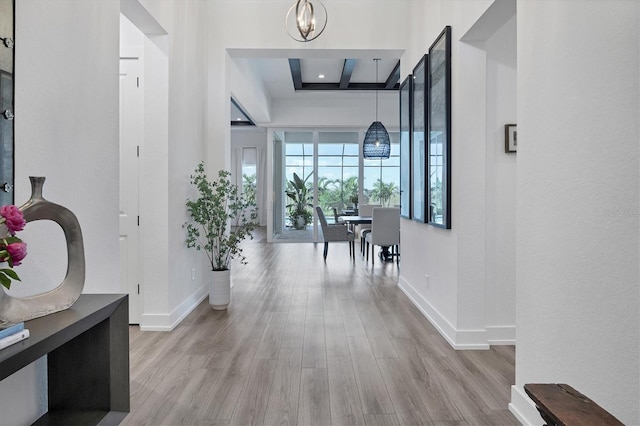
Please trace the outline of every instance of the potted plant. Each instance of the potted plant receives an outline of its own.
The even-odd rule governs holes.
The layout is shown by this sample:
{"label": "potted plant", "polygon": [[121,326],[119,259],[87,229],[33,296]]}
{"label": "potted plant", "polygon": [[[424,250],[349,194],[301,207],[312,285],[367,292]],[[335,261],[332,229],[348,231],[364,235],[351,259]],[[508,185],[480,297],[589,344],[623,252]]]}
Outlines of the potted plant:
{"label": "potted plant", "polygon": [[226,309],[230,299],[230,261],[236,257],[245,265],[247,260],[242,253],[241,242],[247,237],[253,238],[251,232],[256,228],[257,212],[257,207],[254,200],[249,198],[242,193],[237,186],[230,181],[230,172],[223,170],[219,170],[217,180],[210,181],[206,175],[203,161],[195,168],[195,174],[190,176],[191,182],[198,190],[198,196],[195,200],[188,199],[186,203],[187,210],[193,220],[182,225],[187,231],[186,246],[200,251],[204,251],[208,258],[213,275],[209,284],[209,302],[213,309],[220,310]]}
{"label": "potted plant", "polygon": [[305,229],[307,224],[311,222],[312,218],[312,210],[313,193],[307,185],[307,181],[312,174],[311,172],[303,181],[294,171],[293,176],[293,180],[288,181],[287,185],[286,194],[291,200],[292,202],[285,207],[289,210],[289,215],[296,230],[297,229]]}
{"label": "potted plant", "polygon": [[351,202],[354,209],[355,210],[357,211],[358,205],[358,200],[359,200],[357,195],[352,195],[350,198],[350,202]]}

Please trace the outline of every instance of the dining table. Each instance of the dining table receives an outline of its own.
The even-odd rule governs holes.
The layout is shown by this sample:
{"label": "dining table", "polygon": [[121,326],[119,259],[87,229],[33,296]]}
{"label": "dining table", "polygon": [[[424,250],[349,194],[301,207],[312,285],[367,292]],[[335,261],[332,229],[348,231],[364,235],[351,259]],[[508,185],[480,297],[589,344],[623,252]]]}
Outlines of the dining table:
{"label": "dining table", "polygon": [[349,226],[352,227],[356,225],[363,224],[371,224],[372,222],[372,216],[367,216],[347,215],[342,215],[344,216],[339,216],[340,219]]}

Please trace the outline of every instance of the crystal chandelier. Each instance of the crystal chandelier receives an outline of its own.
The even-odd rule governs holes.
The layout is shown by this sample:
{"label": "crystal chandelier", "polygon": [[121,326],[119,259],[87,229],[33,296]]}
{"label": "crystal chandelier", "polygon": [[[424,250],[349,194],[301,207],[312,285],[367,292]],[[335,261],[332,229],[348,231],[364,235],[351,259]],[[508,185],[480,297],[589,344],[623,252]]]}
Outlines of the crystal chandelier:
{"label": "crystal chandelier", "polygon": [[290,37],[299,42],[308,42],[313,40],[320,36],[326,27],[327,21],[327,12],[325,7],[320,0],[297,0],[295,4],[290,7],[285,19],[285,26]]}

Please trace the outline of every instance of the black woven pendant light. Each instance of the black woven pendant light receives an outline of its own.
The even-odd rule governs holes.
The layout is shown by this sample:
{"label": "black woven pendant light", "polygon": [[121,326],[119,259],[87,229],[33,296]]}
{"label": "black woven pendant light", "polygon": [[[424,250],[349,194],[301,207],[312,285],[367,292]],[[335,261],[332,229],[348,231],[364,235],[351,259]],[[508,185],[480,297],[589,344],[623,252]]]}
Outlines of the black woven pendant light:
{"label": "black woven pendant light", "polygon": [[[388,159],[390,156],[390,139],[387,131],[383,124],[378,119],[378,91],[376,87],[376,119],[369,127],[365,135],[363,147],[363,155],[365,159]],[[376,62],[376,86],[378,82],[378,62],[381,60],[377,58],[373,60]]]}

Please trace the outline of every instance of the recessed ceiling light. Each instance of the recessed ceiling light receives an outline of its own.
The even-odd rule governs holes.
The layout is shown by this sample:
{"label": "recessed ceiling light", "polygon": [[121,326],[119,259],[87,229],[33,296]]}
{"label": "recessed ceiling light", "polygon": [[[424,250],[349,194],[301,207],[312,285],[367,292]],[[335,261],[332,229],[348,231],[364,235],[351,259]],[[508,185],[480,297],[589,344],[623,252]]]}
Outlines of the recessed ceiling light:
{"label": "recessed ceiling light", "polygon": [[318,74],[318,78],[320,79],[324,79],[325,78],[325,74]]}

